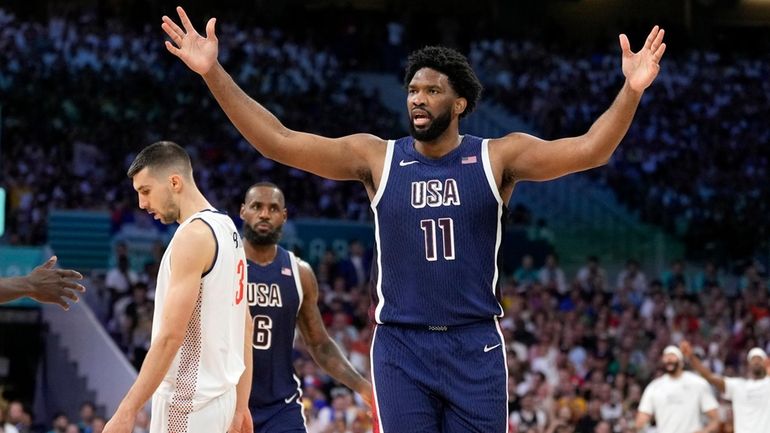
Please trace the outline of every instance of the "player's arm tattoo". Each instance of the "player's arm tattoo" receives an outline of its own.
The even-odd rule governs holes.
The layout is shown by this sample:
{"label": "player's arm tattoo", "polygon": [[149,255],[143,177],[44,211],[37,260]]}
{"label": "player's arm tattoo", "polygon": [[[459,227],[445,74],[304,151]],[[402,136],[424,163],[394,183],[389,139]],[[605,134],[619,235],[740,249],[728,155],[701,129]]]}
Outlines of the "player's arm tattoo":
{"label": "player's arm tattoo", "polygon": [[339,347],[329,335],[326,329],[317,305],[318,297],[318,288],[316,279],[310,267],[305,262],[300,262],[300,275],[304,293],[297,324],[301,335],[310,354],[318,365],[332,377],[360,394],[368,393],[369,384],[355,369],[345,357]]}

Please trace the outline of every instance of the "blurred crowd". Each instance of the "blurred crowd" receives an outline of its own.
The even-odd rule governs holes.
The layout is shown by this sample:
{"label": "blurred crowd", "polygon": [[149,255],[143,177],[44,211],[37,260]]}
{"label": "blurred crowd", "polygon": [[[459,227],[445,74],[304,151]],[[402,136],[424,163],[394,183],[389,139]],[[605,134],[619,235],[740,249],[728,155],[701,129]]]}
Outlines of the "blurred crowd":
{"label": "blurred crowd", "polygon": [[[251,183],[265,178],[284,186],[292,215],[369,220],[366,192],[356,184],[329,181],[280,165],[258,155],[229,123],[198,76],[166,52],[159,26],[147,26],[141,31],[123,29],[119,21],[99,25],[88,13],[73,21],[55,17],[44,23],[21,21],[0,9],[0,93],[2,124],[2,158],[0,162],[1,183],[8,191],[8,242],[12,244],[40,244],[46,240],[48,211],[55,208],[102,209],[109,206],[116,224],[134,220],[135,198],[124,171],[138,150],[161,138],[181,143],[192,155],[198,185],[214,205],[236,215],[243,191]],[[363,88],[340,67],[338,59],[329,50],[296,40],[276,29],[249,28],[221,25],[220,60],[247,92],[266,106],[289,127],[336,137],[355,132],[367,132],[389,137],[401,134],[396,116],[385,109],[375,91]]]}
{"label": "blurred crowd", "polygon": [[[745,354],[749,348],[757,346],[770,350],[770,307],[767,270],[756,263],[747,266],[743,274],[736,277],[711,263],[699,271],[692,271],[686,262],[676,261],[661,275],[649,275],[632,259],[616,275],[610,275],[596,257],[591,257],[573,274],[566,274],[555,254],[549,254],[541,264],[527,254],[518,269],[502,278],[502,301],[506,315],[499,321],[506,340],[509,375],[509,422],[512,433],[628,433],[645,385],[663,371],[659,362],[664,346],[689,340],[705,364],[718,375],[743,376],[746,372]],[[370,303],[367,277],[351,271],[351,255],[371,255],[353,241],[346,256],[329,251],[316,266],[320,292],[319,305],[327,330],[358,371],[367,376],[372,325],[367,315]],[[124,259],[102,279],[94,280],[87,300],[134,365],[140,365],[149,344],[153,306],[153,291],[147,283],[149,276],[120,269]],[[298,337],[294,351],[294,365],[302,386],[309,433],[365,433],[372,429],[368,410],[361,399],[334,381],[315,365]],[[23,432],[31,431],[21,415],[10,407],[5,411],[5,419]],[[721,401],[722,433],[730,432],[732,414],[729,403]],[[72,426],[55,416],[50,427],[53,433],[69,433]],[[100,431],[81,428],[79,433]],[[145,432],[140,424],[134,433]]]}
{"label": "blurred crowd", "polygon": [[[117,224],[134,218],[132,190],[122,170],[138,149],[161,138],[178,141],[191,151],[201,188],[218,207],[235,211],[246,179],[268,178],[284,186],[294,215],[370,220],[365,192],[356,184],[326,181],[259,157],[231,126],[198,77],[165,51],[161,30],[148,24],[141,30],[126,28],[118,21],[103,24],[87,13],[75,19],[52,18],[46,23],[21,21],[0,9],[0,96],[3,126],[2,160],[15,162],[0,166],[4,186],[9,190],[9,243],[38,244],[46,240],[46,215],[50,208],[102,208],[109,203]],[[690,257],[744,258],[756,253],[770,235],[766,215],[770,196],[764,183],[770,157],[766,149],[770,134],[763,121],[768,115],[770,61],[766,58],[697,50],[669,53],[664,60],[659,78],[647,92],[632,127],[607,168],[589,173],[615,190],[620,201],[637,210],[643,219],[663,226],[685,239]],[[268,107],[289,127],[336,137],[355,132],[370,132],[387,138],[403,135],[399,114],[385,110],[375,89],[364,88],[348,74],[351,53],[297,38],[280,30],[222,24],[220,32],[220,59],[244,90]],[[534,126],[544,138],[581,134],[610,105],[623,80],[616,48],[570,51],[530,40],[489,40],[472,42],[468,57],[485,86],[485,98],[496,100]],[[403,29],[385,32],[393,46],[400,46]]]}
{"label": "blurred crowd", "polygon": [[[770,189],[766,188],[767,173],[770,168],[770,153],[767,149],[770,134],[764,120],[770,115],[770,85],[766,79],[770,71],[769,56],[748,56],[737,53],[694,50],[667,53],[661,64],[661,72],[644,97],[631,128],[607,167],[588,173],[613,188],[619,200],[634,209],[647,221],[661,225],[684,238],[691,257],[746,258],[767,245],[770,229],[767,217]],[[562,47],[527,41],[478,40],[472,46],[468,57],[485,85],[485,96],[498,101],[534,126],[544,138],[583,134],[612,101],[623,83],[618,47],[590,51],[579,49],[569,52]]]}

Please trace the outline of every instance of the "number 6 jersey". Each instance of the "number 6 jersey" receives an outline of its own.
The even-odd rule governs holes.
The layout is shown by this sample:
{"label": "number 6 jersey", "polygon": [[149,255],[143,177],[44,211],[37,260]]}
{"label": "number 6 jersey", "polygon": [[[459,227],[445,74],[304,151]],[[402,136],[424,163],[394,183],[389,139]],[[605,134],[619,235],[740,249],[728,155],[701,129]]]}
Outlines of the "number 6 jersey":
{"label": "number 6 jersey", "polygon": [[501,243],[503,206],[489,162],[487,141],[466,134],[458,147],[439,159],[426,158],[414,148],[414,140],[411,136],[388,142],[384,168],[378,189],[371,205],[375,215],[376,259],[372,278],[376,323],[435,326],[458,326],[492,318],[503,313],[496,293],[498,274],[497,258]]}
{"label": "number 6 jersey", "polygon": [[249,307],[253,320],[253,378],[249,404],[250,409],[258,408],[281,402],[288,404],[298,400],[300,396],[300,384],[294,373],[292,355],[296,321],[303,297],[297,260],[294,254],[277,245],[276,256],[270,264],[263,266],[248,260],[248,274],[247,297]]}

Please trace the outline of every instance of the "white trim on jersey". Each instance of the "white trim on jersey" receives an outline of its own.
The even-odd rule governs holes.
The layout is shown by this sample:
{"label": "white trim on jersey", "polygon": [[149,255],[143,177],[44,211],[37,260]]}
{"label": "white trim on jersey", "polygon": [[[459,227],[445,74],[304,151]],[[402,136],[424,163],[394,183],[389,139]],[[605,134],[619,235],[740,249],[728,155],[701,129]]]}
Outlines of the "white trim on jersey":
{"label": "white trim on jersey", "polygon": [[381,413],[378,399],[374,368],[374,349],[376,338],[376,336],[379,326],[377,323],[375,326],[370,345],[370,372],[373,395],[374,404],[376,413],[376,421],[378,428],[376,431],[379,433],[385,433],[385,431],[381,419]]}
{"label": "white trim on jersey", "polygon": [[378,303],[375,312],[375,319],[376,323],[382,323],[380,316],[385,303],[384,296],[382,290],[382,252],[379,227],[379,216],[376,207],[385,191],[388,179],[395,147],[395,140],[389,140],[387,146],[382,175],[376,193],[371,202],[370,206],[374,213],[375,227],[375,237],[377,249],[377,264],[378,270],[376,287],[378,298]]}
{"label": "white trim on jersey", "polygon": [[503,356],[504,363],[505,369],[505,381],[506,403],[504,409],[506,415],[505,418],[505,423],[504,427],[501,432],[508,432],[508,407],[509,395],[508,384],[509,376],[508,372],[507,355],[507,348],[505,340],[500,326],[498,317],[495,317],[494,320],[496,329],[501,339]]}
{"label": "white trim on jersey", "polygon": [[300,409],[304,427],[307,432],[307,420],[304,411],[304,406],[301,401],[303,395],[300,381],[296,374],[292,374],[293,377],[297,385],[297,396],[295,399],[295,403],[299,405],[301,409]]}
{"label": "white trim on jersey", "polygon": [[296,289],[298,293],[299,300],[297,314],[298,315],[301,309],[303,300],[304,292],[302,286],[301,281],[297,259],[295,255],[291,251],[287,251],[289,255],[292,270],[295,282]]}
{"label": "white trim on jersey", "polygon": [[376,207],[384,192],[386,188],[393,157],[395,146],[395,140],[389,140],[387,144],[383,170],[379,184],[375,195],[372,199],[370,205],[373,210]]}
{"label": "white trim on jersey", "polygon": [[[493,173],[489,156],[489,148],[488,150],[489,139],[483,139],[481,146],[482,156],[482,161],[486,177],[491,190],[498,203],[497,227],[496,232],[495,255],[495,269],[491,287],[494,295],[498,283],[499,271],[497,260],[500,250],[502,234],[502,216],[504,203],[496,184]],[[503,306],[498,303],[500,310],[498,316],[502,317],[504,314]]]}

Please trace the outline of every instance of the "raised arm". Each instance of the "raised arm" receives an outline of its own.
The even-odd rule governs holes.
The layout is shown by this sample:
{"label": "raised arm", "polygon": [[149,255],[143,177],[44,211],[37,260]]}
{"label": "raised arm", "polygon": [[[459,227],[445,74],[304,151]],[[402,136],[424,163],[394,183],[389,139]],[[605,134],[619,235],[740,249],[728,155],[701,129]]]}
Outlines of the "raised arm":
{"label": "raised arm", "polygon": [[206,26],[206,38],[197,33],[182,7],[176,7],[183,28],[164,15],[162,27],[173,42],[165,41],[168,51],[178,57],[192,70],[201,75],[215,98],[233,124],[258,152],[283,164],[311,172],[322,177],[339,180],[365,180],[369,178],[370,167],[381,165],[385,154],[385,141],[372,135],[358,134],[335,139],[294,131],[287,128],[269,111],[246,94],[234,81],[218,62],[218,40],[215,33],[215,18],[210,19]]}
{"label": "raised arm", "polygon": [[690,364],[693,369],[711,384],[717,387],[717,388],[722,395],[726,390],[725,380],[720,376],[715,374],[702,364],[698,357],[693,352],[692,347],[689,342],[683,340],[680,344],[680,350]]}
{"label": "raised arm", "polygon": [[69,307],[67,299],[78,302],[78,294],[85,291],[84,287],[75,281],[83,278],[81,274],[73,270],[61,269],[54,269],[57,260],[57,256],[52,256],[43,264],[35,268],[27,275],[19,277],[0,278],[0,304],[24,297],[29,297],[41,303],[51,303],[60,305],[66,311]]}
{"label": "raised arm", "polygon": [[490,151],[495,161],[500,161],[505,177],[511,177],[515,180],[527,180],[538,181],[554,179],[568,174],[593,168],[606,164],[629,128],[644,90],[652,83],[659,71],[659,62],[665,51],[666,46],[663,42],[664,31],[655,25],[647,38],[644,47],[637,53],[631,52],[629,41],[625,35],[620,35],[620,43],[622,51],[622,68],[626,81],[612,105],[597,119],[586,133],[580,136],[547,141],[523,133],[514,133],[490,143]]}
{"label": "raised arm", "polygon": [[215,255],[216,242],[211,231],[203,221],[194,221],[182,228],[184,232],[175,237],[170,254],[171,266],[170,281],[163,308],[160,329],[158,335],[153,337],[150,347],[135,382],[104,429],[104,433],[128,433],[132,431],[136,414],[151,396],[162,381],[183,342],[197,299],[203,273],[212,266]]}
{"label": "raised arm", "polygon": [[300,261],[299,266],[300,276],[303,292],[303,299],[298,318],[298,327],[301,335],[311,355],[317,364],[332,377],[360,394],[367,403],[371,405],[372,393],[371,384],[359,374],[344,356],[337,345],[328,334],[325,327],[317,305],[318,299],[318,285],[312,270],[307,263]]}

